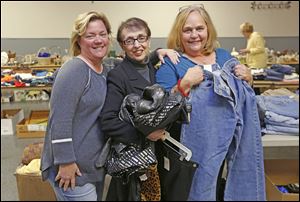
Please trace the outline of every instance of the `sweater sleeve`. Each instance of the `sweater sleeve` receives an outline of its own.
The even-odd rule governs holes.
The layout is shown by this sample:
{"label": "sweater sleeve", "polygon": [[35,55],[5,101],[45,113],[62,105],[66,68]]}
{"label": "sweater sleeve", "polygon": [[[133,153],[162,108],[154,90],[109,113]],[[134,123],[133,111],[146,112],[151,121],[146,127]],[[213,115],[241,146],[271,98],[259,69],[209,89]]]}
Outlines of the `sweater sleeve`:
{"label": "sweater sleeve", "polygon": [[150,53],[149,58],[150,63],[154,66],[160,61],[158,55],[157,50],[162,48],[158,48],[156,49]]}
{"label": "sweater sleeve", "polygon": [[265,52],[265,41],[263,37],[259,33],[255,32],[251,35],[251,36],[248,42],[247,47],[247,49],[251,52],[249,53],[253,55],[263,53]]}
{"label": "sweater sleeve", "polygon": [[75,115],[77,109],[77,105],[82,95],[86,85],[88,77],[88,68],[84,67],[85,64],[80,62],[77,60],[71,60],[62,67],[61,68],[56,77],[52,90],[51,101],[50,99],[51,118],[50,133],[54,159],[54,164],[56,165],[74,162],[76,161],[76,157],[75,157],[72,139],[73,139],[73,130],[72,132],[73,124],[73,119]]}
{"label": "sweater sleeve", "polygon": [[106,136],[111,137],[115,140],[120,142],[127,143],[138,142],[138,137],[137,130],[130,124],[121,120],[119,117],[119,113],[123,100],[127,94],[125,81],[123,79],[128,77],[119,69],[114,69],[109,72],[107,79],[107,92],[104,106],[101,113],[101,122],[102,130]]}
{"label": "sweater sleeve", "polygon": [[180,79],[185,74],[186,70],[180,76],[179,73],[178,74],[177,69],[184,69],[179,67],[182,64],[178,64],[177,66],[173,64],[169,58],[165,57],[165,63],[160,66],[156,73],[156,82],[162,86],[168,91],[172,91],[171,90],[177,83],[178,79]]}

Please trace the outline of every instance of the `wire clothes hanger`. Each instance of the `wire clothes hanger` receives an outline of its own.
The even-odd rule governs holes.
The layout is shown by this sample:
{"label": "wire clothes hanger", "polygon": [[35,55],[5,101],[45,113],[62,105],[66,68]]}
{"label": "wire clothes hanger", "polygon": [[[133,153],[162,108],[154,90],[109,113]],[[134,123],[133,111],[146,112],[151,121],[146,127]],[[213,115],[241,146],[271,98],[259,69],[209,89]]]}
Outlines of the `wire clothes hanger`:
{"label": "wire clothes hanger", "polygon": [[[184,158],[187,162],[188,161],[191,159],[192,155],[192,151],[176,140],[170,136],[170,133],[166,131],[165,134],[165,136],[163,140],[163,143],[175,151],[180,154],[180,160],[182,161]],[[165,140],[167,140],[180,149],[180,151],[178,151],[176,150],[167,143],[166,142]]]}

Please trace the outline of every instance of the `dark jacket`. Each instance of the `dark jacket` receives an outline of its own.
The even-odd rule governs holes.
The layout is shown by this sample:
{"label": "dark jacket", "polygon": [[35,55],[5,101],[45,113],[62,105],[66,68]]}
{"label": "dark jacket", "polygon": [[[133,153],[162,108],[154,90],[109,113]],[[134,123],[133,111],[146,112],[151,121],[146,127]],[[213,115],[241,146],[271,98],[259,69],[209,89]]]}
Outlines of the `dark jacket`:
{"label": "dark jacket", "polygon": [[102,130],[107,138],[112,137],[114,142],[122,142],[126,144],[131,143],[141,145],[145,140],[145,136],[139,132],[130,124],[120,120],[119,115],[120,107],[122,103],[125,96],[131,93],[142,95],[143,89],[147,86],[149,86],[155,83],[155,70],[154,65],[158,62],[158,58],[155,53],[150,57],[148,65],[150,77],[150,82],[145,79],[136,69],[140,65],[133,62],[126,57],[120,65],[114,69],[110,71],[107,77],[107,92],[106,99],[101,115],[101,120]]}

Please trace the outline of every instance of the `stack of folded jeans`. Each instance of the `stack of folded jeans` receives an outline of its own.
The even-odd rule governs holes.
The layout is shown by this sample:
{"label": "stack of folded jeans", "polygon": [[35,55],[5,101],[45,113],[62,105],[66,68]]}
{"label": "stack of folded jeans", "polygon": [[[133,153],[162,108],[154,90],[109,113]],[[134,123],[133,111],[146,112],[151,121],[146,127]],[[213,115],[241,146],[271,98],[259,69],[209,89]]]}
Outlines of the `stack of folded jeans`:
{"label": "stack of folded jeans", "polygon": [[296,71],[295,67],[290,66],[290,65],[274,64],[269,68],[277,72],[285,74],[290,75]]}
{"label": "stack of folded jeans", "polygon": [[265,69],[265,71],[266,75],[265,80],[282,81],[284,79],[285,75],[290,75],[296,71],[295,68],[289,65],[274,64],[269,68],[271,69]]}
{"label": "stack of folded jeans", "polygon": [[289,96],[268,96],[258,95],[256,96],[258,107],[262,128],[263,133],[271,134],[294,135],[299,135],[299,101],[294,99]]}
{"label": "stack of folded jeans", "polygon": [[282,81],[284,78],[284,73],[278,72],[272,69],[266,69],[265,71],[266,75],[265,80],[280,81]]}

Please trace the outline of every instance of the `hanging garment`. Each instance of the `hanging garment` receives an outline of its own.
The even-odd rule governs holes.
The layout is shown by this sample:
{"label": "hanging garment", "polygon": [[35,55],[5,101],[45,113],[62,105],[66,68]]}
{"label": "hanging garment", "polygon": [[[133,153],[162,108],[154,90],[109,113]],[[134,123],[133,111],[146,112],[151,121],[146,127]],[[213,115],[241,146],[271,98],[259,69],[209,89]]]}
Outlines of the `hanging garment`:
{"label": "hanging garment", "polygon": [[182,125],[181,138],[181,142],[186,146],[192,150],[193,155],[191,159],[199,164],[194,177],[189,195],[189,200],[195,200],[212,201],[216,200],[216,185],[218,174],[224,158],[226,158],[227,164],[227,174],[226,187],[224,193],[224,200],[232,201],[255,200],[261,201],[266,199],[265,194],[264,168],[263,161],[263,151],[261,137],[260,124],[257,109],[254,90],[245,82],[234,76],[233,69],[239,62],[235,59],[230,59],[224,64],[223,68],[212,73],[204,70],[205,76],[205,80],[196,89],[191,91],[191,95],[190,100],[193,106],[190,125]]}

